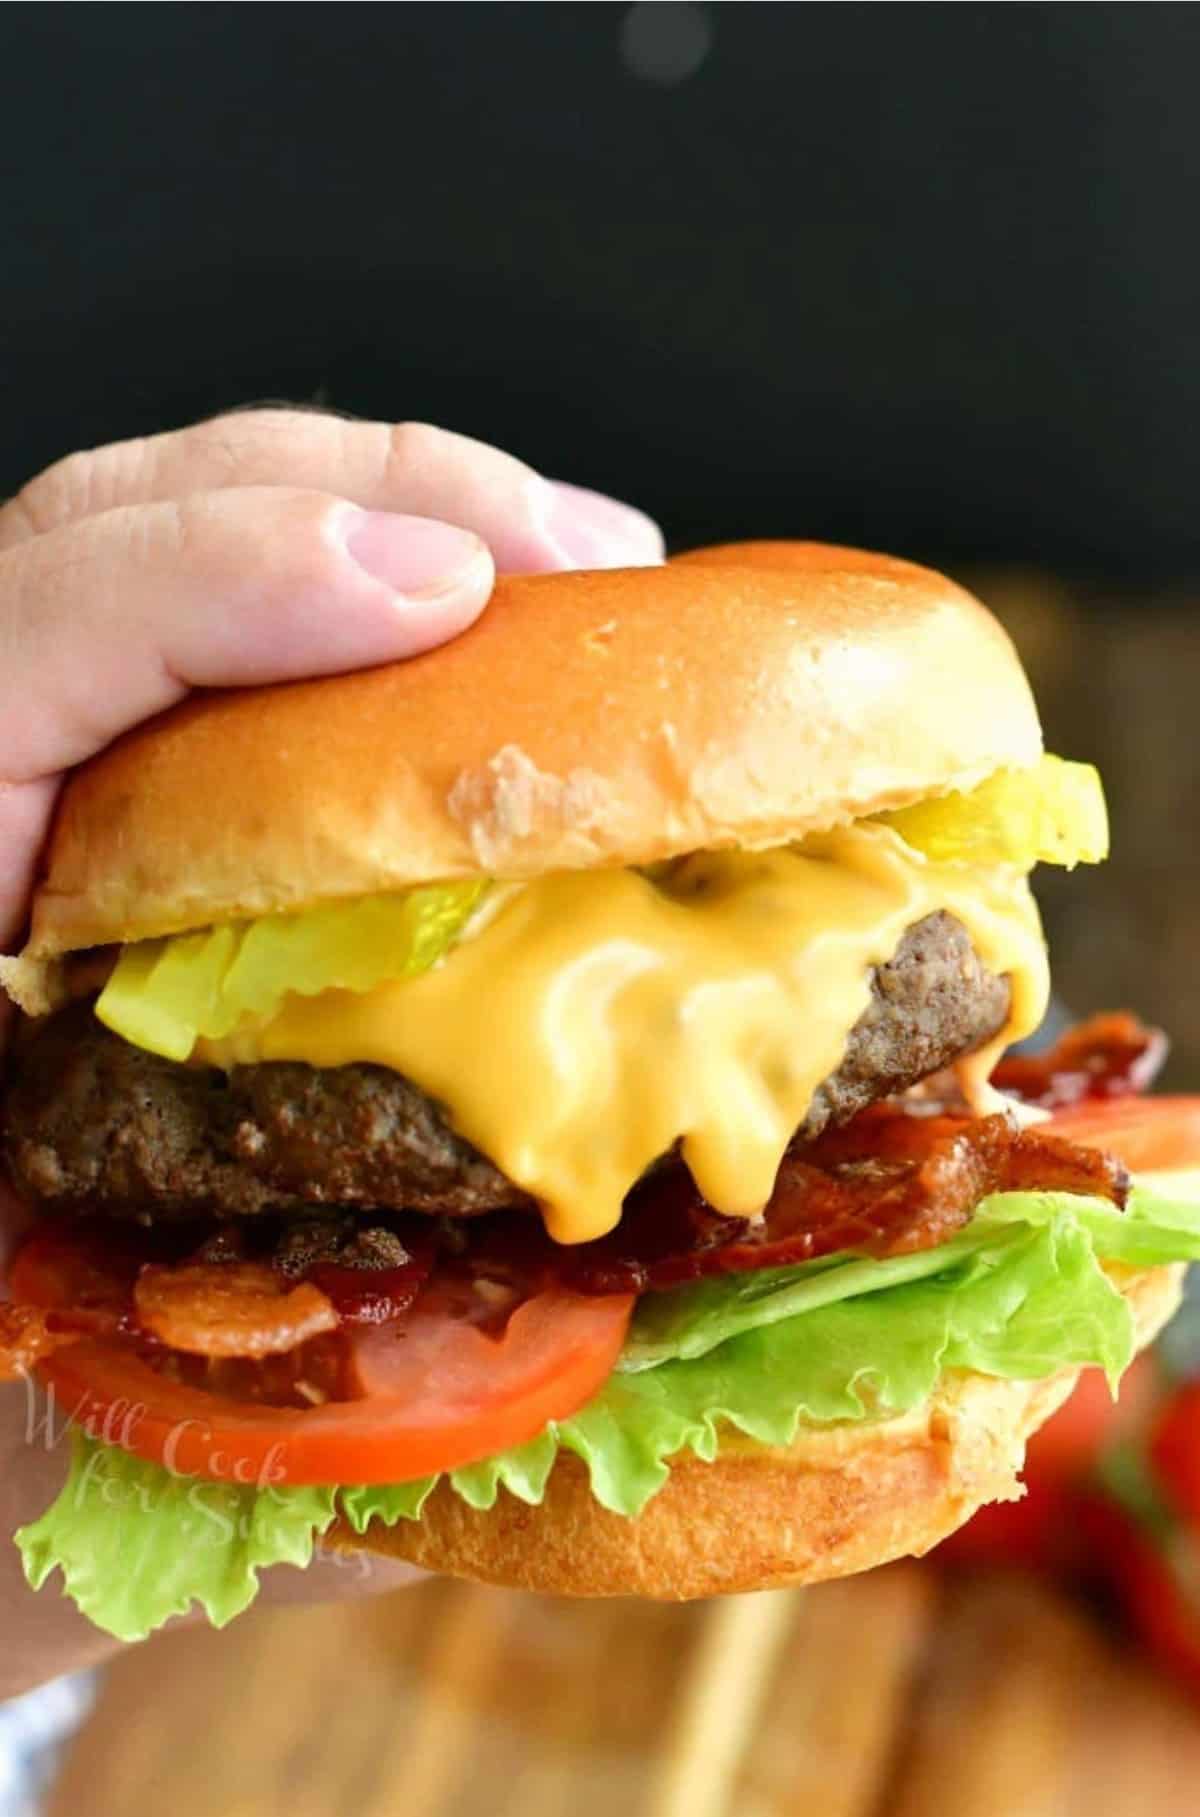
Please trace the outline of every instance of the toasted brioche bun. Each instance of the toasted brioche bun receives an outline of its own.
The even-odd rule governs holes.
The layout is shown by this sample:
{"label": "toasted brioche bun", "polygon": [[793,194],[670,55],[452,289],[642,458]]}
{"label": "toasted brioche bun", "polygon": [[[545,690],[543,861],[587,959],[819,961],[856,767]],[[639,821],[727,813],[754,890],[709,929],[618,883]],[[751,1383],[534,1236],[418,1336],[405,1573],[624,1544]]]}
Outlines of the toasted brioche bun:
{"label": "toasted brioche bun", "polygon": [[[1067,1398],[1080,1373],[1072,1368],[1037,1382],[1013,1382],[971,1373],[949,1374],[923,1408],[902,1418],[873,1425],[804,1429],[789,1448],[766,1448],[733,1437],[711,1464],[687,1454],[674,1462],[668,1481],[638,1519],[624,1519],[605,1510],[591,1495],[585,1468],[575,1457],[560,1454],[540,1506],[529,1507],[502,1490],[493,1511],[475,1512],[443,1482],[431,1494],[419,1522],[374,1523],[361,1538],[343,1521],[324,1540],[327,1546],[400,1558],[429,1570],[496,1584],[574,1596],[639,1596],[672,1601],[813,1582],[860,1572],[904,1555],[922,1555],[966,1521],[985,1502],[1017,1498],[1026,1440]],[[1133,1309],[1140,1344],[1148,1343],[1179,1305],[1184,1269],[1174,1265],[1148,1271],[1110,1270]]]}
{"label": "toasted brioche bun", "polygon": [[438,880],[641,863],[708,846],[765,847],[924,796],[972,786],[1001,766],[1030,766],[1042,748],[1036,708],[1009,639],[980,604],[948,579],[909,563],[856,551],[804,543],[743,545],[698,552],[662,567],[502,578],[483,618],[453,643],[404,663],[314,682],[198,695],[127,735],[71,778],[58,808],[23,959],[4,962],[0,978],[34,1014],[54,998],[48,962],[64,952]]}

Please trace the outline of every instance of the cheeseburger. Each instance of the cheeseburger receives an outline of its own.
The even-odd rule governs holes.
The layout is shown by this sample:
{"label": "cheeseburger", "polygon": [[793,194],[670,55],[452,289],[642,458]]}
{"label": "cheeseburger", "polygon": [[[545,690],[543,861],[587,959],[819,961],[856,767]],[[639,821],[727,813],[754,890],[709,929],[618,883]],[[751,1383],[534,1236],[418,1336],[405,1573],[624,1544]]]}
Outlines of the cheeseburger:
{"label": "cheeseburger", "polygon": [[1200,1253],[1200,1150],[1166,1100],[1138,1104],[1163,1042],[1126,1015],[1097,1018],[1040,1059],[1001,1057],[1042,1022],[1050,980],[1029,871],[1104,857],[1108,830],[1096,772],[1044,754],[1034,702],[1009,640],[977,600],[906,561],[814,544],[754,544],[698,552],[661,568],[504,578],[483,618],[456,642],[401,665],[301,684],[193,696],[77,772],[61,796],[22,953],[0,961],[0,978],[20,1008],[0,1108],[4,1166],[32,1215],[0,1305],[0,1373],[36,1377],[72,1433],[72,1477],[58,1503],[16,1537],[34,1585],[55,1573],[96,1623],[133,1638],[195,1602],[222,1623],[253,1599],[260,1566],[306,1562],[315,1544],[388,1553],[441,1572],[569,1594],[682,1598],[829,1578],[929,1548],[987,1500],[1016,1494],[1025,1440],[1093,1363],[1113,1382],[1176,1304],[1182,1262]]}

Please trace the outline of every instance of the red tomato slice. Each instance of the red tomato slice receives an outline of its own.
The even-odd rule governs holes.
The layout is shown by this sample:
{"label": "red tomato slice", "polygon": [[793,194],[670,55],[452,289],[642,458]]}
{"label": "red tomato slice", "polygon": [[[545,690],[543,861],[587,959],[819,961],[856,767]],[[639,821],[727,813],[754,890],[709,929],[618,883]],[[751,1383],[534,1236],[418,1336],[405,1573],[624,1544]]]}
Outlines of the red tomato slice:
{"label": "red tomato slice", "polygon": [[1194,1698],[1200,1697],[1200,1562],[1192,1535],[1182,1530],[1155,1536],[1115,1501],[1094,1497],[1082,1503],[1075,1514],[1075,1526],[1145,1646]]}
{"label": "red tomato slice", "polygon": [[396,1324],[350,1330],[348,1384],[358,1398],[331,1401],[309,1409],[253,1404],[183,1384],[158,1371],[132,1344],[85,1339],[46,1358],[37,1373],[54,1389],[63,1411],[98,1437],[179,1473],[264,1486],[403,1482],[468,1464],[524,1442],[579,1409],[608,1379],[624,1342],[634,1301],[632,1295],[585,1297],[550,1289],[520,1303],[498,1332],[482,1326],[478,1304],[434,1284]]}
{"label": "red tomato slice", "polygon": [[1135,1172],[1200,1167],[1200,1095],[1144,1098],[1132,1097],[1103,1101],[1090,1101],[1058,1111],[1042,1127],[1081,1145],[1108,1150]]}

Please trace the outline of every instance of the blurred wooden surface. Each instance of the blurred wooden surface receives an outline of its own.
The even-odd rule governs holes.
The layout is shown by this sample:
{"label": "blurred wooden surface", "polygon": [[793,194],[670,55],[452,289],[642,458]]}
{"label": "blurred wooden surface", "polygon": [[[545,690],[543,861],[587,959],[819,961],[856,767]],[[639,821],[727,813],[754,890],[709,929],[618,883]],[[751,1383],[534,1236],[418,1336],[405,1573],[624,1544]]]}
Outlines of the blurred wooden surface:
{"label": "blurred wooden surface", "polygon": [[125,1657],[112,1671],[93,1721],[75,1744],[50,1810],[57,1817],[392,1817],[927,1817],[1190,1817],[1200,1805],[1200,1712],[1057,1593],[1016,1576],[945,1582],[928,1566],[903,1565],[818,1589],[687,1606],[559,1602],[433,1581],[377,1604],[252,1615],[224,1634],[176,1633]]}

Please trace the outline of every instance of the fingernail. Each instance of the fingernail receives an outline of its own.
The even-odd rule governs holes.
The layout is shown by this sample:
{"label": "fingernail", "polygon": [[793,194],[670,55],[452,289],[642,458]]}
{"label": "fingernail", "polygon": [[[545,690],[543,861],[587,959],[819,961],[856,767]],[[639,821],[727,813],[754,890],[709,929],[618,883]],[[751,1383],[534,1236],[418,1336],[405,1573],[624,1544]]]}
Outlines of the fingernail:
{"label": "fingernail", "polygon": [[475,534],[438,521],[386,512],[357,511],[344,534],[344,544],[349,554],[367,573],[407,599],[426,599],[455,590],[469,578],[472,570],[491,562],[484,544]]}
{"label": "fingernail", "polygon": [[600,493],[564,482],[547,481],[548,498],[544,521],[545,527],[578,566],[596,568],[660,564],[665,554],[662,533],[652,519],[632,506]]}

